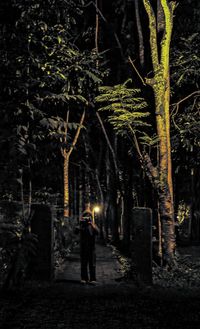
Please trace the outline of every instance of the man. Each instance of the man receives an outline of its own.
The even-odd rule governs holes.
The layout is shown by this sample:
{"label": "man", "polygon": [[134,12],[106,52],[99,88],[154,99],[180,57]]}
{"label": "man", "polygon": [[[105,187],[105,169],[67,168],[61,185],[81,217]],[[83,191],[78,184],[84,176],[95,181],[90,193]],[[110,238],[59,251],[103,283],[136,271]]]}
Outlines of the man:
{"label": "man", "polygon": [[[96,280],[96,263],[95,242],[95,238],[99,231],[97,226],[93,223],[92,213],[88,210],[83,212],[83,215],[80,221],[80,226],[78,230],[79,230],[80,234],[80,249],[81,271],[81,283],[86,283],[88,282],[92,284],[95,284]],[[89,277],[88,274],[88,266],[89,268]]]}

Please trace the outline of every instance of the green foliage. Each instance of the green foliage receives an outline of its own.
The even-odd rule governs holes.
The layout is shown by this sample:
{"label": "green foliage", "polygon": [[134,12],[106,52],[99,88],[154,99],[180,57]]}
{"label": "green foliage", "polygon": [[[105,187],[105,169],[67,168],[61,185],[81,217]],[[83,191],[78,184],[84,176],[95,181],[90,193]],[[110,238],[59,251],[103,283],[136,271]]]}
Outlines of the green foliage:
{"label": "green foliage", "polygon": [[24,219],[20,214],[19,210],[14,209],[11,202],[10,208],[13,210],[9,210],[9,203],[7,205],[8,209],[4,212],[1,207],[0,230],[0,263],[1,267],[0,276],[0,280],[3,281],[5,288],[9,288],[13,286],[19,286],[26,277],[27,273],[28,267],[33,256],[35,256],[37,252],[37,245],[38,241],[36,236],[29,231],[29,227],[31,218]]}
{"label": "green foliage", "polygon": [[143,131],[143,136],[140,137],[140,142],[141,140],[142,144],[152,147],[156,145],[157,145],[157,144],[159,141],[159,139],[157,135],[156,134],[152,136],[151,136],[148,134],[144,132]]}
{"label": "green foliage", "polygon": [[[67,32],[62,25],[52,27],[48,27],[46,32],[40,41],[41,47],[41,52],[36,54],[38,69],[40,73],[39,77],[43,78],[42,79],[39,84],[41,91],[41,96],[44,100],[46,95],[47,99],[51,98],[55,102],[61,102],[70,103],[70,101],[87,102],[85,97],[87,94],[87,100],[90,100],[91,96],[90,90],[94,88],[94,84],[99,84],[101,80],[99,78],[99,72],[96,68],[94,55],[90,52],[80,52],[76,47],[72,46],[68,38]],[[34,38],[31,42],[30,47],[34,48]]]}
{"label": "green foliage", "polygon": [[128,87],[131,82],[130,79],[122,84],[116,85],[112,87],[108,86],[104,86],[99,88],[100,95],[96,97],[96,102],[104,105],[99,108],[99,111],[109,111],[108,120],[112,125],[115,131],[119,134],[123,136],[134,132],[138,132],[139,134],[143,134],[142,130],[144,127],[149,125],[145,120],[150,114],[145,110],[147,106],[146,101],[140,96],[140,90]]}
{"label": "green foliage", "polygon": [[180,38],[180,42],[174,47],[174,51],[172,53],[171,68],[172,70],[171,77],[174,84],[180,87],[186,84],[196,85],[197,89],[199,85],[200,63],[199,49],[200,35],[199,33],[194,33],[186,38],[184,37]]}
{"label": "green foliage", "polygon": [[193,34],[182,36],[178,42],[173,47],[173,51],[171,55],[172,59],[171,72],[172,96],[179,101],[177,105],[173,99],[174,106],[172,106],[171,119],[171,131],[172,151],[172,155],[174,162],[174,167],[178,173],[180,167],[189,168],[193,168],[199,165],[200,161],[200,154],[199,150],[200,142],[200,137],[199,106],[199,96],[198,91],[199,87],[200,59],[198,48],[199,48],[200,34],[194,31],[198,31],[196,25],[192,27]]}
{"label": "green foliage", "polygon": [[[12,173],[19,168],[25,168],[26,176],[31,174],[28,166],[34,167],[39,161],[43,165],[57,157],[58,142],[62,142],[66,112],[69,108],[73,115],[68,126],[72,129],[76,127],[80,116],[79,112],[92,101],[96,90],[101,80],[99,71],[96,67],[97,53],[90,51],[80,51],[76,44],[77,35],[83,33],[78,31],[77,18],[82,20],[84,0],[37,1],[31,0],[26,1],[22,0],[16,1],[12,0],[4,6],[6,11],[12,14],[10,21],[4,19],[0,30],[0,39],[3,46],[0,55],[0,68],[1,72],[0,89],[0,122],[1,150],[6,168],[12,167]],[[13,179],[9,174],[7,181]]]}
{"label": "green foliage", "polygon": [[199,104],[198,99],[193,100],[193,104],[188,106],[183,109],[179,109],[179,114],[172,114],[172,119],[173,117],[172,124],[172,152],[173,158],[176,162],[177,168],[181,165],[185,167],[191,168],[198,166],[200,163],[200,131],[199,108]]}

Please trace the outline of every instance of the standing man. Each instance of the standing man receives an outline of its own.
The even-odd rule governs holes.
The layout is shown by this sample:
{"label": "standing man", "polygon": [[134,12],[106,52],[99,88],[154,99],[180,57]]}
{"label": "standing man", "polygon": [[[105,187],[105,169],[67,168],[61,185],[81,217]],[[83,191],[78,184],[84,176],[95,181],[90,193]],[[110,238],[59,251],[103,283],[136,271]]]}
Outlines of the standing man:
{"label": "standing man", "polygon": [[[95,284],[96,282],[96,263],[95,242],[95,238],[99,231],[98,227],[93,223],[93,217],[91,212],[87,210],[83,212],[83,215],[80,221],[80,226],[78,230],[79,230],[80,234],[80,248],[81,270],[81,283],[85,283],[90,282],[88,283]],[[89,268],[89,277],[88,274],[88,266]]]}

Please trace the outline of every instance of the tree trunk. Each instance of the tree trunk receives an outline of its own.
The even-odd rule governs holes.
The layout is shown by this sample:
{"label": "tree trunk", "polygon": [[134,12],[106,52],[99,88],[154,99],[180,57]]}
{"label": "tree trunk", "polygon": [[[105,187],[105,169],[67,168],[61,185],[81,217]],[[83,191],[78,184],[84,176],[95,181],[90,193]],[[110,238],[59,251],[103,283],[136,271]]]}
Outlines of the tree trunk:
{"label": "tree trunk", "polygon": [[[86,165],[85,170],[85,210],[92,210],[91,207],[92,207],[91,202],[91,193],[90,176],[90,170],[89,165]],[[89,164],[89,147],[88,143],[87,136],[84,136],[85,153],[86,163],[87,164]]]}
{"label": "tree trunk", "polygon": [[78,210],[77,207],[77,173],[75,169],[74,168],[73,176],[74,174],[73,185],[72,191],[73,197],[72,213],[72,214],[75,221],[76,221],[77,217]]}
{"label": "tree trunk", "polygon": [[65,149],[64,151],[64,161],[63,170],[64,188],[64,217],[67,218],[69,217],[69,157]]}
{"label": "tree trunk", "polygon": [[100,208],[101,210],[99,216],[100,235],[100,239],[101,237],[103,240],[104,234],[104,226],[105,228],[104,222],[105,224],[104,215],[103,209],[104,201],[104,197],[103,192],[100,181],[99,176],[100,178],[99,172],[99,168],[96,168],[95,171],[95,175],[98,188],[98,192],[100,203]]}
{"label": "tree trunk", "polygon": [[32,196],[32,186],[31,171],[30,159],[28,159],[28,175],[29,173],[28,178],[29,176],[28,181],[28,210],[27,208],[28,213],[27,214],[27,218],[29,218],[31,213]]}
{"label": "tree trunk", "polygon": [[79,217],[78,215],[79,219],[80,220],[83,210],[83,176],[81,168],[80,167],[79,182]]}
{"label": "tree trunk", "polygon": [[110,201],[109,210],[110,220],[112,224],[112,228],[111,226],[112,232],[112,242],[114,243],[118,243],[119,239],[119,226],[118,219],[117,204],[116,200],[117,198],[116,194],[116,190],[114,189],[110,191],[111,196]]}
{"label": "tree trunk", "polygon": [[104,210],[105,228],[105,234],[107,239],[109,238],[110,232],[110,228],[109,211],[109,199],[110,195],[109,195],[110,177],[110,170],[109,155],[109,151],[107,146],[106,151],[105,157],[106,181],[106,194],[104,198]]}
{"label": "tree trunk", "polygon": [[63,212],[64,218],[69,216],[69,159],[72,152],[76,144],[79,137],[82,126],[84,121],[85,115],[85,110],[83,110],[78,128],[77,129],[71,145],[67,151],[67,136],[68,132],[69,116],[69,109],[67,112],[65,126],[65,136],[64,141],[66,145],[65,148],[61,148],[61,153],[64,159],[63,172],[63,181],[64,185],[63,190],[63,208],[64,208]]}
{"label": "tree trunk", "polygon": [[143,36],[141,23],[139,9],[139,5],[138,0],[135,0],[135,10],[136,22],[138,34],[139,48],[139,54],[140,64],[143,69],[144,66],[144,41]]}
{"label": "tree trunk", "polygon": [[20,194],[21,198],[22,212],[22,216],[24,223],[25,221],[25,206],[24,195],[24,191],[23,176],[23,169],[19,169],[20,175],[19,182],[20,180]]}
{"label": "tree trunk", "polygon": [[130,191],[127,191],[124,196],[123,203],[124,201],[124,205],[123,222],[123,246],[125,251],[129,251],[130,241],[130,226],[132,218],[133,201],[130,195]]}
{"label": "tree trunk", "polygon": [[158,48],[157,27],[155,14],[149,0],[143,0],[144,6],[149,18],[150,40],[151,55],[154,77],[151,79],[146,79],[146,81],[153,89],[155,101],[155,108],[157,132],[159,139],[159,153],[157,179],[157,189],[159,201],[159,208],[162,230],[163,252],[163,257],[164,263],[171,265],[174,261],[175,240],[174,225],[173,187],[172,181],[171,158],[170,131],[169,103],[170,93],[170,89],[169,78],[170,74],[169,69],[169,57],[170,45],[173,22],[173,13],[175,6],[174,2],[169,4],[167,0],[160,0],[159,11],[163,13],[160,17],[163,19],[163,14],[164,16],[164,29],[160,48]]}
{"label": "tree trunk", "polygon": [[29,179],[29,183],[28,198],[28,218],[30,216],[31,212],[32,198],[32,181],[30,177]]}

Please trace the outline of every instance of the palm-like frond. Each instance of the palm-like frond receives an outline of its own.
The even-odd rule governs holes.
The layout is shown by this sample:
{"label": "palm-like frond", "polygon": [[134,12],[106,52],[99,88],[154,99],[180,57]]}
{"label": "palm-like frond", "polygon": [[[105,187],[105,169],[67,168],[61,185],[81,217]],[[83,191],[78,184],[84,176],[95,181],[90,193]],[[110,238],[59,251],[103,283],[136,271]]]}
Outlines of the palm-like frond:
{"label": "palm-like frond", "polygon": [[130,132],[130,130],[135,131],[140,131],[140,128],[142,134],[142,127],[150,125],[144,120],[149,116],[149,112],[146,111],[147,105],[146,101],[140,95],[140,89],[136,89],[128,87],[131,81],[130,79],[121,84],[113,86],[103,86],[99,88],[99,94],[96,98],[96,102],[100,104],[99,111],[107,111],[111,112],[108,117],[108,120],[112,125],[114,129],[117,133],[122,135],[126,134]]}
{"label": "palm-like frond", "polygon": [[149,136],[148,134],[144,133],[143,136],[140,136],[140,140],[142,144],[144,144],[148,146],[155,146],[159,141],[159,139],[157,135]]}

